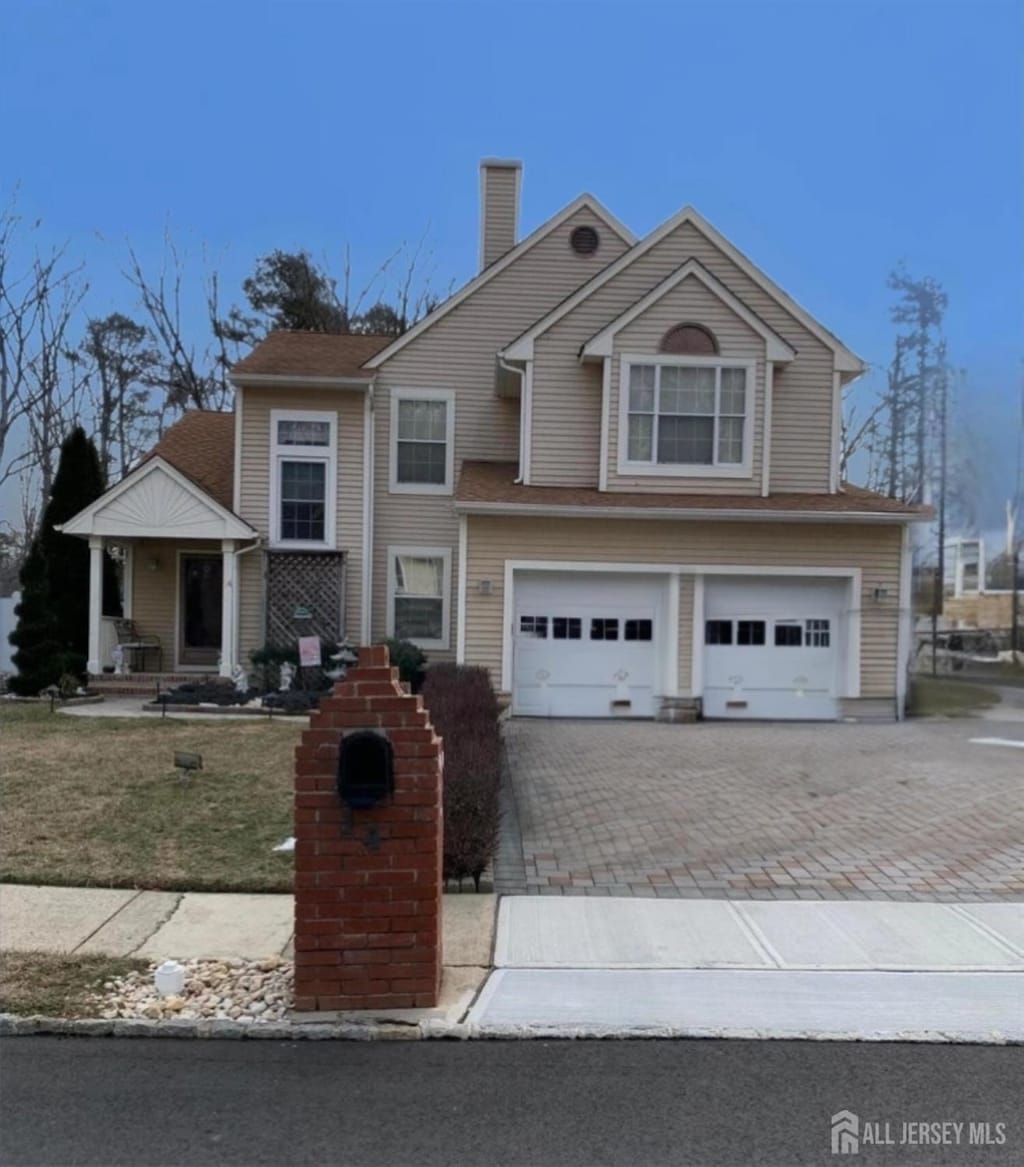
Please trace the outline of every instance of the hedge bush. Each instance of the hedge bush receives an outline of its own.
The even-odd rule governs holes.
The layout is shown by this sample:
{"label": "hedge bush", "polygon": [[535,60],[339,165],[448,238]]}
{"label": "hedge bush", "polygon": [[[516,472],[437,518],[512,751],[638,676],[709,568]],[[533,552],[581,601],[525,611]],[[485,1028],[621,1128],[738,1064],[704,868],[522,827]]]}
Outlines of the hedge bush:
{"label": "hedge bush", "polygon": [[486,668],[440,664],[429,667],[421,692],[436,731],[444,738],[443,796],[444,800],[444,875],[446,879],[472,878],[478,890],[480,877],[496,853],[499,838],[501,762],[499,708]]}
{"label": "hedge bush", "polygon": [[426,667],[426,655],[417,645],[410,641],[392,638],[385,641],[388,651],[391,665],[398,668],[400,680],[409,684],[412,693],[421,693]]}

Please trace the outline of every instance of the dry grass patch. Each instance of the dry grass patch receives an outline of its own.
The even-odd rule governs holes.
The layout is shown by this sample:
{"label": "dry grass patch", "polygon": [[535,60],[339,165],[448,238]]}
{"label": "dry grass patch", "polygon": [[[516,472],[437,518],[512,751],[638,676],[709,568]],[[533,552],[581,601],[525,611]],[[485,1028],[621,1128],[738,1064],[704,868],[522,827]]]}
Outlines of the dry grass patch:
{"label": "dry grass patch", "polygon": [[148,966],[146,961],[122,957],[111,957],[102,955],[70,956],[39,952],[2,952],[0,956],[0,1012],[70,1018],[97,1017],[102,1006],[104,984],[136,970],[145,970]]}
{"label": "dry grass patch", "polygon": [[[92,718],[55,714],[36,706],[0,706],[0,776],[3,813],[0,817],[0,880],[30,883],[135,887],[180,890],[287,891],[292,887],[292,856],[271,850],[292,831],[293,752],[301,731],[299,724],[231,721],[203,722]],[[184,786],[172,764],[175,749],[201,752],[205,768]]]}
{"label": "dry grass patch", "polygon": [[981,685],[938,677],[916,675],[911,680],[908,710],[909,716],[921,716],[968,717],[977,712],[1000,704],[999,694],[992,689]]}

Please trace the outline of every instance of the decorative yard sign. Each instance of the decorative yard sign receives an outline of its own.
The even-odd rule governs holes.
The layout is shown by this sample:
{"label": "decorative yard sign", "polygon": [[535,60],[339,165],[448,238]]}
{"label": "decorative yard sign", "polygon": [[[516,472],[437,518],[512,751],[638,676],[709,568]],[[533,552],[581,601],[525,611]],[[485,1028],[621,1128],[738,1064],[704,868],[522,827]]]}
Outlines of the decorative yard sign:
{"label": "decorative yard sign", "polygon": [[304,668],[309,667],[319,667],[322,659],[321,644],[320,638],[315,636],[299,638],[298,642],[299,648],[300,666]]}

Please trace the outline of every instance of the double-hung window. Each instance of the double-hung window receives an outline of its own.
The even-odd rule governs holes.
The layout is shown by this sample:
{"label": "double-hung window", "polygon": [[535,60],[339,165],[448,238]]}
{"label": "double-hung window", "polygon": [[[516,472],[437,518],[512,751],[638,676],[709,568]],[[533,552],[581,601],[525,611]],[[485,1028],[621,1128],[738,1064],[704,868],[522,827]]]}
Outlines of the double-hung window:
{"label": "double-hung window", "polygon": [[390,637],[414,642],[421,647],[446,649],[449,645],[449,619],[451,592],[451,551],[447,548],[393,546],[388,549],[389,570],[387,631]]}
{"label": "double-hung window", "polygon": [[271,414],[271,448],[270,523],[272,544],[281,547],[318,549],[335,546],[334,518],[337,465],[336,414],[323,412],[273,410]]}
{"label": "double-hung window", "polygon": [[390,489],[396,493],[452,494],[454,459],[454,393],[446,390],[395,389],[392,394],[391,435]]}
{"label": "double-hung window", "polygon": [[689,356],[671,359],[624,358],[621,367],[621,416],[619,447],[619,472],[625,474],[697,475],[748,477],[751,472],[752,421],[755,363]]}

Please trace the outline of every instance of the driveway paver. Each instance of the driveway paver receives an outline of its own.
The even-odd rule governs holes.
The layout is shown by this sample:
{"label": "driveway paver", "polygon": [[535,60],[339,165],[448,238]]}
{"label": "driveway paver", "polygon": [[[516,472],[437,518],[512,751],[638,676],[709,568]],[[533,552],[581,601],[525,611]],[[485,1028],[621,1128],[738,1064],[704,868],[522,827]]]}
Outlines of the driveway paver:
{"label": "driveway paver", "polygon": [[[1019,750],[972,745],[978,726],[968,720],[867,724],[775,724],[705,723],[683,726],[656,723],[511,719],[504,729],[516,816],[506,816],[496,891],[519,894],[759,899],[849,899],[971,901],[1024,898],[1024,768]],[[1007,722],[1002,736],[1024,739],[1022,727]]]}

